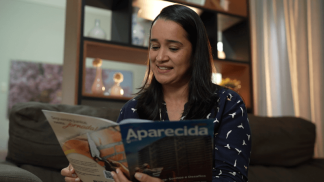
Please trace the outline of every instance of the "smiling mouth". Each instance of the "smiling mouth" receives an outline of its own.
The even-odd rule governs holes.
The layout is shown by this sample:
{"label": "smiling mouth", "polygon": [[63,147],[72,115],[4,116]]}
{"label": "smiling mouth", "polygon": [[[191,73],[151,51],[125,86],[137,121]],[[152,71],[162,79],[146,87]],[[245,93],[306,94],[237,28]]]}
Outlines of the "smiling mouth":
{"label": "smiling mouth", "polygon": [[173,67],[169,67],[161,66],[157,66],[159,69],[164,70],[169,70],[173,69]]}

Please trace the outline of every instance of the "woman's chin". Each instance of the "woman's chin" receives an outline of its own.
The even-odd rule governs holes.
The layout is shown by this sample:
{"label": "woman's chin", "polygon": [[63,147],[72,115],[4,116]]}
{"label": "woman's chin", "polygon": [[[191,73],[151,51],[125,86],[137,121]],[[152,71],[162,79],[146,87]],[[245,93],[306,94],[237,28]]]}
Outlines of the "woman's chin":
{"label": "woman's chin", "polygon": [[168,78],[165,78],[161,77],[163,78],[159,77],[155,77],[158,82],[162,85],[168,85],[172,83],[172,80]]}
{"label": "woman's chin", "polygon": [[161,78],[156,78],[156,79],[161,85],[166,86],[175,86],[179,87],[180,86],[181,88],[181,85],[185,85],[189,83],[189,80],[183,80],[173,79],[167,78],[169,79]]}
{"label": "woman's chin", "polygon": [[156,80],[162,85],[169,85],[171,83],[169,81],[165,80]]}

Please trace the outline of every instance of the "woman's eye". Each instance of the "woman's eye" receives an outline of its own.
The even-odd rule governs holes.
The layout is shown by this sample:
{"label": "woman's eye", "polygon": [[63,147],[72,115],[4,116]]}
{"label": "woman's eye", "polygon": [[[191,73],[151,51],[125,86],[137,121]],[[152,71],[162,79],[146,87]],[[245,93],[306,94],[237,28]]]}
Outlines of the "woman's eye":
{"label": "woman's eye", "polygon": [[156,50],[160,47],[157,46],[151,46],[151,49]]}
{"label": "woman's eye", "polygon": [[177,48],[168,48],[172,51],[176,51],[180,49]]}

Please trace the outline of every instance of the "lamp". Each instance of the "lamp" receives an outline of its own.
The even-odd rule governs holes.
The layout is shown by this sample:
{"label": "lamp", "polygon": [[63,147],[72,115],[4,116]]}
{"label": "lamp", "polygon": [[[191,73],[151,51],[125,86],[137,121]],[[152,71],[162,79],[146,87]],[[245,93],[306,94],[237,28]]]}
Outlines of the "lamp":
{"label": "lamp", "polygon": [[[133,6],[136,6],[140,8],[138,12],[138,16],[144,19],[146,19],[151,21],[155,20],[154,19],[160,12],[164,7],[176,4],[171,2],[159,0],[138,0],[133,2]],[[202,12],[200,9],[188,6],[186,7],[188,7],[195,11],[199,16]]]}

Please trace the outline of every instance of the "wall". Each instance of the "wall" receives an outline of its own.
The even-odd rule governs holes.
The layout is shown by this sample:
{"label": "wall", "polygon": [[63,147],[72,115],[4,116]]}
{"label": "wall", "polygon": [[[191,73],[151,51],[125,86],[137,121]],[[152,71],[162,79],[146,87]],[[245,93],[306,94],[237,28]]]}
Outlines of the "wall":
{"label": "wall", "polygon": [[1,85],[0,102],[0,151],[7,148],[8,131],[7,106],[10,64],[10,60],[21,60],[59,64],[63,63],[64,28],[65,12],[64,8],[55,7],[18,0],[0,0],[0,53],[0,59],[1,63],[0,70],[0,81]]}
{"label": "wall", "polygon": [[[7,150],[8,128],[9,125],[6,112],[7,110],[8,88],[10,63],[11,60],[22,60],[39,62],[57,64],[63,64],[64,38],[65,14],[65,0],[0,0],[0,74],[0,161],[2,157],[1,151]],[[133,67],[130,65],[119,65],[115,63],[116,68],[132,69],[134,73],[134,87],[138,87],[143,77],[145,69],[145,66],[139,66]],[[105,18],[110,16],[108,12],[99,11],[88,8],[86,9],[90,12],[86,20],[88,22],[85,26],[85,35],[89,30],[95,24],[91,22],[96,18]],[[102,21],[102,27],[107,30],[108,38],[110,40],[109,31],[109,21]]]}

